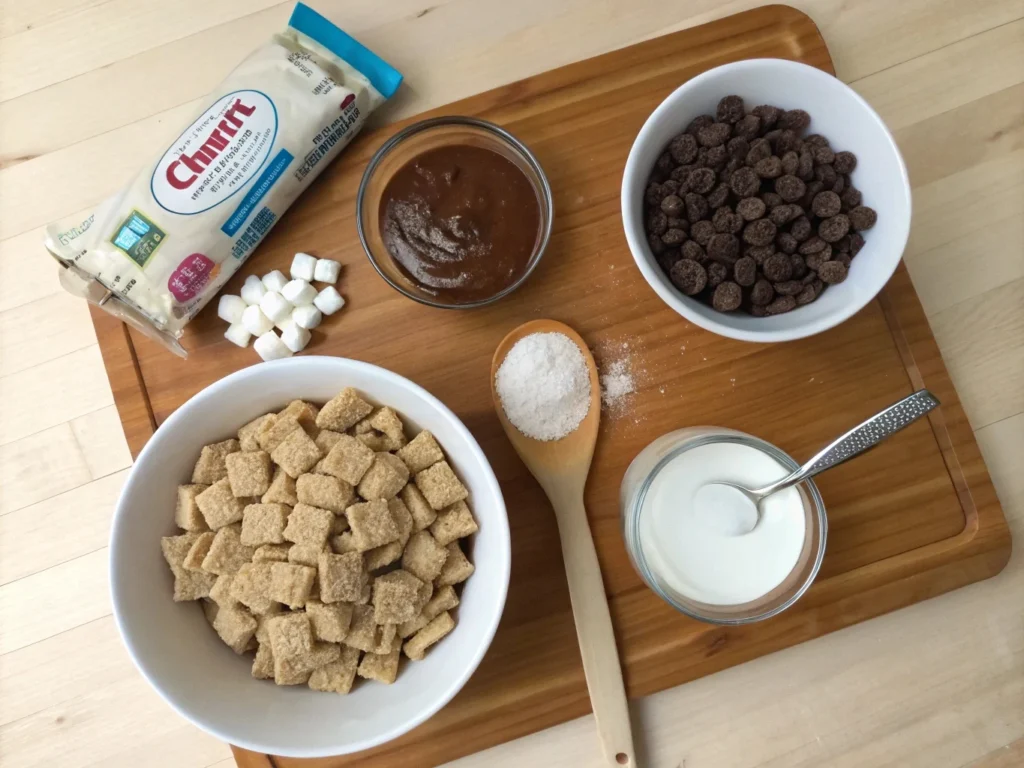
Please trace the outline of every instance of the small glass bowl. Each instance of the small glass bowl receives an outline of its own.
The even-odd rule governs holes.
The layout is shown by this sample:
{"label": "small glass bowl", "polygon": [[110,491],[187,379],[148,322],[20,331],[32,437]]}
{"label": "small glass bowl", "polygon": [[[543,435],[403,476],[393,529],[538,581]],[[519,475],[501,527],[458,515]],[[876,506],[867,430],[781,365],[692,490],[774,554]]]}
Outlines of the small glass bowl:
{"label": "small glass bowl", "polygon": [[795,603],[808,589],[819,571],[825,551],[827,528],[826,512],[820,493],[812,480],[805,480],[796,486],[803,501],[806,519],[804,545],[797,563],[783,582],[770,592],[750,602],[734,605],[715,605],[696,601],[680,593],[659,577],[645,556],[640,532],[645,496],[655,477],[668,463],[682,452],[701,445],[722,442],[732,442],[755,448],[769,455],[791,470],[799,469],[799,465],[792,457],[773,445],[743,432],[717,427],[691,427],[669,433],[655,440],[640,452],[627,469],[621,485],[620,496],[623,532],[626,550],[637,572],[648,586],[665,601],[687,616],[708,623],[723,625],[735,625],[751,623],[773,617]]}
{"label": "small glass bowl", "polygon": [[[551,190],[547,179],[538,161],[525,145],[501,127],[479,119],[459,116],[446,116],[417,122],[398,132],[382,145],[371,159],[362,178],[357,197],[357,223],[359,238],[372,265],[385,281],[402,294],[420,303],[439,308],[462,309],[488,305],[513,292],[527,279],[541,259],[550,237],[554,212]],[[476,146],[495,151],[516,165],[529,180],[536,194],[540,211],[540,224],[533,252],[522,275],[514,282],[491,296],[471,301],[459,302],[432,293],[408,278],[388,253],[380,234],[379,217],[380,200],[387,185],[396,172],[417,156],[430,149],[453,144]]]}

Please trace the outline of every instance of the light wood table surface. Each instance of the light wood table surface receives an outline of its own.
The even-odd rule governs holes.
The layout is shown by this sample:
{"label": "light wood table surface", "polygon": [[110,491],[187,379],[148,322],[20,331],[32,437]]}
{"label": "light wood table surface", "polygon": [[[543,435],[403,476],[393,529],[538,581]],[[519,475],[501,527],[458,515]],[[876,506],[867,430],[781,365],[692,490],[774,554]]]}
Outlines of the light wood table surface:
{"label": "light wood table surface", "polygon": [[[116,635],[108,597],[106,544],[112,507],[131,464],[85,305],[60,291],[55,266],[40,246],[46,222],[82,213],[111,193],[176,134],[203,97],[240,59],[286,22],[293,3],[262,0],[0,0],[0,763],[4,766],[227,768],[233,765],[228,748],[185,722],[164,705],[133,668]],[[870,101],[892,128],[907,160],[914,189],[914,223],[906,261],[985,457],[1015,537],[1024,534],[1024,0],[804,0],[794,3],[818,22],[840,75]],[[1024,556],[1017,552],[1001,576],[968,588],[633,703],[634,727],[655,768],[835,766],[1024,766]],[[694,0],[315,0],[311,4],[406,72],[405,93],[389,114],[406,115],[570,62],[751,7],[757,3]],[[590,716],[458,761],[460,768],[534,765],[566,768],[596,764],[599,752]]]}

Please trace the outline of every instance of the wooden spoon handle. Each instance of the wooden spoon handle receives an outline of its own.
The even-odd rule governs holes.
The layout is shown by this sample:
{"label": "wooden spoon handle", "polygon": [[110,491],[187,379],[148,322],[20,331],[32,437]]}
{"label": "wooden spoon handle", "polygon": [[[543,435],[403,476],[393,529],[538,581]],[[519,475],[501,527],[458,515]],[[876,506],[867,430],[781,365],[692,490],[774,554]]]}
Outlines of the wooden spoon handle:
{"label": "wooden spoon handle", "polygon": [[594,544],[582,499],[551,500],[556,512],[571,602],[586,679],[599,736],[607,765],[616,768],[637,768],[626,695],[607,600]]}

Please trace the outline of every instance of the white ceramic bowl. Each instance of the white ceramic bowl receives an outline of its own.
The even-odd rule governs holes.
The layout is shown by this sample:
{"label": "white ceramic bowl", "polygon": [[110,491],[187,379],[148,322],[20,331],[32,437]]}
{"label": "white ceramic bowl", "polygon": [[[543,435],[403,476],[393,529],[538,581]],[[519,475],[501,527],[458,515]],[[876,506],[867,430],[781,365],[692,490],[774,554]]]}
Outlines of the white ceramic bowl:
{"label": "white ceramic bowl", "polygon": [[[110,553],[112,597],[115,620],[134,663],[159,694],[184,717],[221,740],[258,752],[297,757],[318,757],[363,750],[396,738],[432,716],[459,691],[478,665],[492,640],[504,607],[510,571],[510,535],[501,490],[484,454],[466,427],[444,404],[411,381],[379,367],[346,359],[310,356],[259,364],[230,375],[194,396],[161,425],[139,456],[119,500],[113,520]],[[220,641],[195,603],[172,602],[172,578],[160,551],[160,537],[175,533],[173,514],[176,485],[187,482],[201,445],[231,437],[245,422],[298,398],[325,402],[345,386],[353,386],[380,403],[394,407],[412,429],[428,429],[436,435],[454,469],[470,490],[470,501],[481,530],[472,538],[470,556],[477,570],[464,586],[455,630],[416,664],[405,660],[396,682],[390,686],[360,679],[349,696],[311,691],[305,686],[283,687],[250,677],[251,656],[239,657]]]}
{"label": "white ceramic bowl", "polygon": [[[833,327],[859,311],[876,296],[897,268],[908,238],[911,215],[911,192],[905,166],[894,140],[879,116],[857,93],[836,78],[808,65],[777,59],[751,59],[720,66],[687,81],[662,102],[643,125],[627,158],[621,192],[622,217],[627,241],[641,273],[663,301],[688,320],[708,330],[735,339],[758,342],[786,341],[809,336]],[[676,290],[651,253],[643,228],[642,197],[656,159],[693,118],[701,114],[714,114],[719,99],[732,93],[743,97],[748,109],[761,104],[771,104],[787,109],[804,108],[813,118],[808,132],[825,135],[834,149],[853,151],[859,160],[851,177],[863,194],[863,203],[879,212],[876,225],[864,234],[866,244],[855,258],[846,281],[826,289],[817,301],[782,315],[759,318],[740,312],[722,313]]]}

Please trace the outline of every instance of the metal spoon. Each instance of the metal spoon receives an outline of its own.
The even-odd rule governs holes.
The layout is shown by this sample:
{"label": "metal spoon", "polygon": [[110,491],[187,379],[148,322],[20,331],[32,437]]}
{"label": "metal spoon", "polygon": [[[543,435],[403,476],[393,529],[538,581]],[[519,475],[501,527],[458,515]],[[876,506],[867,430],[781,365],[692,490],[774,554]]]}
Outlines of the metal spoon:
{"label": "metal spoon", "polygon": [[698,489],[695,499],[697,505],[714,508],[729,502],[728,495],[738,492],[753,506],[755,515],[752,526],[739,525],[748,532],[760,522],[762,516],[761,501],[768,496],[818,474],[865,452],[926,414],[940,404],[937,398],[926,389],[922,389],[883,410],[849,431],[828,445],[793,473],[769,485],[756,489],[749,489],[733,482],[721,481],[711,483]]}

